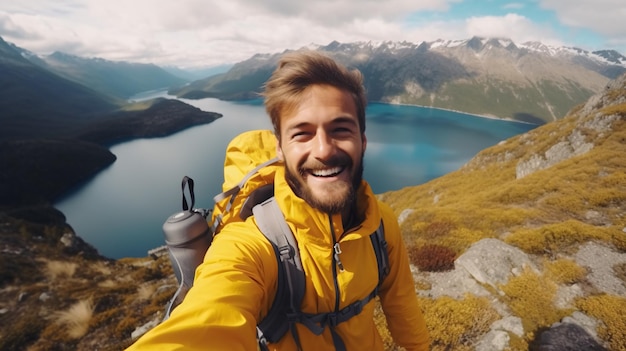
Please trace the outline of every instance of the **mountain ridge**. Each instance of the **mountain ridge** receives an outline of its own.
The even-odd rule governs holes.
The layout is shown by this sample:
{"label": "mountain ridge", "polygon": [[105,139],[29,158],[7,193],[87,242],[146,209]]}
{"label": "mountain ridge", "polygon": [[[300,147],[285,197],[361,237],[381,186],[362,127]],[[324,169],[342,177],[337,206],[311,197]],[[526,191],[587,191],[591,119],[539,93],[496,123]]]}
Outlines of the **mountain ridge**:
{"label": "mountain ridge", "polygon": [[[311,44],[297,50],[315,50],[327,53],[346,65],[359,69],[364,73],[366,90],[370,101],[427,106],[540,124],[560,118],[576,105],[583,102],[608,82],[626,71],[626,58],[615,51],[588,52],[580,49],[564,47],[553,47],[537,42],[517,44],[508,39],[475,37],[465,40],[442,40],[416,43],[391,41],[343,43],[334,41],[326,45]],[[227,73],[193,82],[184,87],[170,90],[171,94],[189,98],[210,96],[225,99],[245,99],[258,96],[264,81],[268,78],[281,55],[292,50],[287,50],[281,53],[253,55],[250,59],[237,63]]]}

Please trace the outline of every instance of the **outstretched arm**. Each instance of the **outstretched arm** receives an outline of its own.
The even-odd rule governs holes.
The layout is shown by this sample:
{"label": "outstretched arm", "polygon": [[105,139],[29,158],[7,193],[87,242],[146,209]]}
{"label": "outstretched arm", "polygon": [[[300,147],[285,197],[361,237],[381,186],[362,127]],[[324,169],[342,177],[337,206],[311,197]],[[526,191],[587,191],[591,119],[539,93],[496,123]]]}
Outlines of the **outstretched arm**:
{"label": "outstretched arm", "polygon": [[142,350],[253,350],[257,349],[256,332],[257,321],[266,314],[275,293],[277,270],[277,263],[270,244],[257,232],[253,231],[244,223],[231,224],[215,237],[203,263],[197,269],[193,287],[189,291],[183,302],[172,312],[171,317],[147,333],[128,349],[129,351]]}

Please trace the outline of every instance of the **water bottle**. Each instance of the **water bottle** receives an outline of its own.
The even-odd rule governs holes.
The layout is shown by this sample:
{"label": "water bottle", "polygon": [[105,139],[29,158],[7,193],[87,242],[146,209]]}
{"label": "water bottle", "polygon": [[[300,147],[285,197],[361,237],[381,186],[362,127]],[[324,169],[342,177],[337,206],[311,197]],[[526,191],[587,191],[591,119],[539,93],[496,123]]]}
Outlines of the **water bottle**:
{"label": "water bottle", "polygon": [[192,286],[196,267],[202,263],[205,254],[212,241],[212,234],[205,217],[201,213],[194,211],[181,211],[170,216],[163,225],[163,231],[165,236],[165,240],[174,272],[179,284],[185,285],[186,291]]}
{"label": "water bottle", "polygon": [[[208,224],[206,219],[210,211],[206,210],[193,208],[195,200],[193,188],[193,180],[185,175],[182,182],[183,198],[183,211],[175,213],[166,219],[163,225],[163,231],[170,260],[173,270],[179,285],[166,310],[165,319],[167,319],[172,310],[183,300],[186,295],[188,290],[192,287],[196,268],[203,262],[205,254],[209,247],[212,241],[213,234]],[[191,204],[189,207],[185,194],[185,189],[188,185],[191,199]]]}

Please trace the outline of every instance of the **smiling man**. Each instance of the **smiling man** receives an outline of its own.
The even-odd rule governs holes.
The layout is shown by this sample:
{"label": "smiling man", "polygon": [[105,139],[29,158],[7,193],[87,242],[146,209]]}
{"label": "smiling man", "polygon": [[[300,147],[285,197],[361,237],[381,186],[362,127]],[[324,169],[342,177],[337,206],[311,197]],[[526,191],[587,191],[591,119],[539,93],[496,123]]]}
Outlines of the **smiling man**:
{"label": "smiling man", "polygon": [[348,215],[355,199],[355,191],[360,184],[363,170],[362,159],[366,144],[365,135],[360,131],[355,103],[349,94],[329,85],[313,85],[303,93],[303,100],[293,112],[286,115],[281,122],[280,143],[276,153],[285,164],[286,179],[294,193],[315,208],[328,213],[344,212]]}
{"label": "smiling man", "polygon": [[[295,239],[304,275],[304,295],[299,307],[277,318],[288,321],[289,327],[260,346],[270,350],[384,350],[383,341],[374,322],[375,297],[379,296],[393,340],[408,351],[428,350],[429,336],[418,302],[408,258],[396,218],[391,209],[377,200],[367,182],[362,179],[364,153],[366,149],[365,122],[366,101],[361,73],[347,69],[319,53],[304,51],[284,55],[264,88],[265,106],[273,124],[276,143],[276,154],[281,162],[272,175],[274,180],[274,198]],[[287,305],[289,301],[275,301],[280,267],[272,245],[259,230],[257,220],[253,215],[244,222],[229,223],[216,235],[203,263],[198,267],[193,287],[167,320],[146,334],[132,346],[131,350],[257,350],[257,327],[268,314],[274,303]],[[386,244],[385,259],[376,250],[373,237],[382,228]],[[262,142],[251,146],[249,140],[245,146],[250,149],[262,149]],[[381,260],[386,262],[385,269],[381,269]]]}

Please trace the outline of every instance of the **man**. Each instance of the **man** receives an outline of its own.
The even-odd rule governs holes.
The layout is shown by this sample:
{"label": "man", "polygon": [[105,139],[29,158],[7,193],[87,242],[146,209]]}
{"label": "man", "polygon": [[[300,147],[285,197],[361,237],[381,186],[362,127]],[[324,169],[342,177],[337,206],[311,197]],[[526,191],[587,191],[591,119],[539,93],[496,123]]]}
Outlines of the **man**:
{"label": "man", "polygon": [[[380,300],[394,341],[409,351],[429,349],[429,337],[416,295],[407,255],[396,218],[388,206],[378,202],[370,187],[362,178],[364,154],[367,142],[365,134],[365,113],[366,101],[361,74],[357,71],[349,71],[331,59],[315,52],[297,52],[284,55],[265,87],[265,105],[272,122],[277,141],[276,152],[283,166],[277,168],[274,178],[274,196],[297,242],[307,285],[301,307],[302,312],[313,314],[337,311],[368,296],[378,284],[377,260],[369,236],[383,223],[389,256],[389,272],[379,289]],[[274,299],[279,267],[272,246],[255,225],[254,216],[245,221],[228,224],[215,237],[202,265],[198,267],[194,284],[185,298],[168,319],[138,340],[129,350],[257,350],[256,326],[267,313]],[[383,350],[383,345],[373,320],[374,300],[365,305],[360,313],[335,326],[326,326],[319,336],[298,322],[294,333],[287,332],[277,343],[268,345],[271,350],[333,350],[344,347],[348,350]]]}

